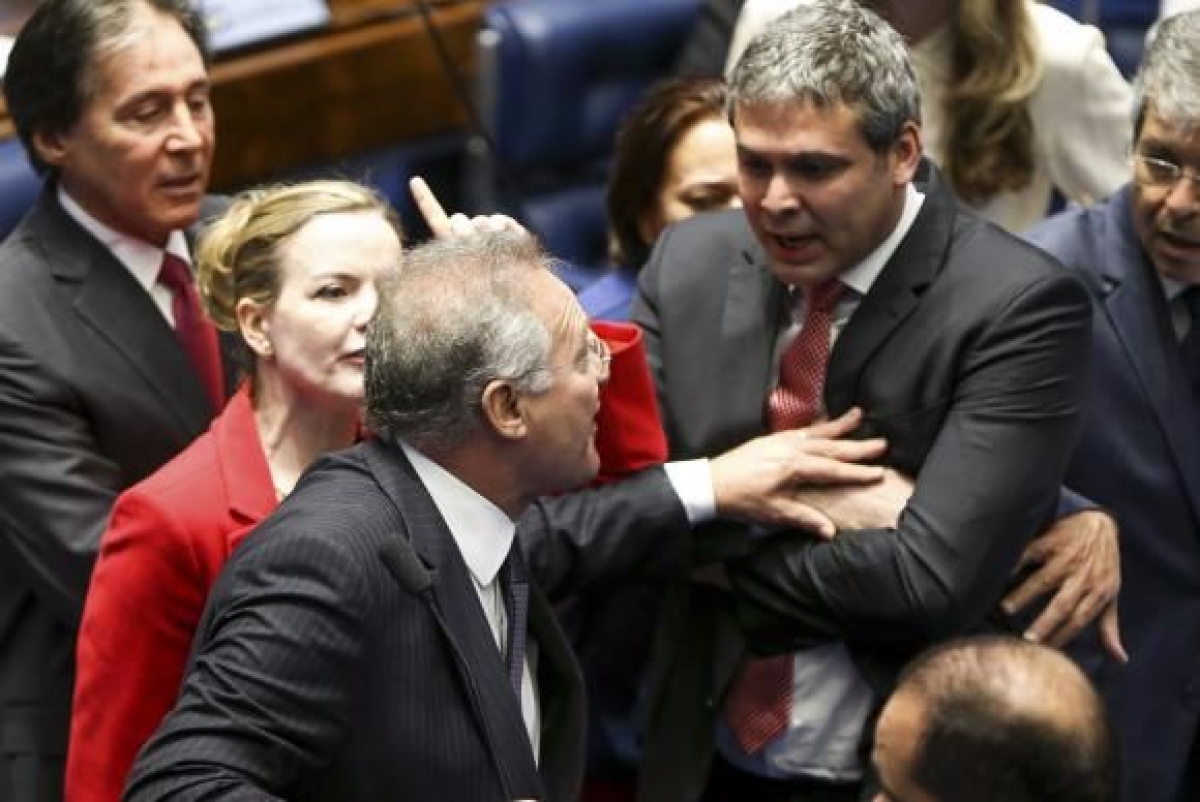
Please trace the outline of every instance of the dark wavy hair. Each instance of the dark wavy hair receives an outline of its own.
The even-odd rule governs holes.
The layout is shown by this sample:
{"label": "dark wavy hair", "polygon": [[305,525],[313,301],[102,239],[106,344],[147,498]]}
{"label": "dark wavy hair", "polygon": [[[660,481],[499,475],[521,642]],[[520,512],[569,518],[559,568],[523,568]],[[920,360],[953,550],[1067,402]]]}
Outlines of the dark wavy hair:
{"label": "dark wavy hair", "polygon": [[700,78],[674,78],[655,84],[624,120],[617,134],[607,193],[607,208],[611,259],[617,264],[636,269],[646,261],[653,242],[645,242],[640,230],[640,222],[653,212],[659,200],[670,156],[677,142],[696,124],[712,118],[724,119],[727,93],[722,81]]}
{"label": "dark wavy hair", "polygon": [[20,31],[13,45],[3,82],[4,93],[9,111],[30,163],[38,174],[45,174],[50,168],[39,156],[33,142],[35,133],[65,133],[74,126],[95,94],[98,56],[128,32],[132,20],[140,9],[149,9],[176,19],[197,48],[206,67],[211,61],[203,18],[189,0],[43,0]]}

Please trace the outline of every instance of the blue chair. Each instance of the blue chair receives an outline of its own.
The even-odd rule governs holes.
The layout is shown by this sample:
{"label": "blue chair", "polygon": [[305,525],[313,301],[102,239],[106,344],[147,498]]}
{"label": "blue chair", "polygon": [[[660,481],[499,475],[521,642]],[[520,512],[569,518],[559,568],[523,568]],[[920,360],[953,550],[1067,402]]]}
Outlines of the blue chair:
{"label": "blue chair", "polygon": [[1106,37],[1108,49],[1114,61],[1126,77],[1132,77],[1139,67],[1144,49],[1147,31],[1158,18],[1159,0],[1100,0],[1098,25]]}
{"label": "blue chair", "polygon": [[601,274],[607,260],[604,196],[608,163],[618,123],[650,83],[666,75],[698,13],[700,0],[505,0],[486,9],[480,34],[480,101],[482,119],[494,149],[472,158],[466,198],[474,212],[503,210],[521,220],[542,239],[551,252],[570,263],[563,268],[563,277],[577,289]]}
{"label": "blue chair", "polygon": [[1105,35],[1108,49],[1114,61],[1125,76],[1130,77],[1136,72],[1143,52],[1146,32],[1157,18],[1159,10],[1159,0],[1051,0],[1050,4],[1081,21],[1097,26]]}
{"label": "blue chair", "polygon": [[0,142],[0,239],[5,238],[34,203],[41,189],[41,180],[33,170],[18,139],[14,138]]}

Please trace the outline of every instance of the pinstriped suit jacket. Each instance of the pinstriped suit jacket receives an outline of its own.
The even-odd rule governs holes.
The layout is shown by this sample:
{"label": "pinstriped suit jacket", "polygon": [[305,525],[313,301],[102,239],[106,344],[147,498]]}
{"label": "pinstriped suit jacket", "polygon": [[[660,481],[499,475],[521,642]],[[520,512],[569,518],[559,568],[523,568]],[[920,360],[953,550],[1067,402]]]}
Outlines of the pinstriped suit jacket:
{"label": "pinstriped suit jacket", "polygon": [[[583,692],[577,664],[539,586],[584,585],[646,564],[684,564],[683,536],[665,545],[635,526],[616,527],[633,535],[588,539],[566,535],[577,502],[570,498],[532,511],[520,537],[533,575],[529,631],[539,647],[538,688],[542,706],[542,753],[536,765],[519,709],[463,561],[442,518],[399,449],[374,440],[320,461],[279,509],[234,556],[212,593],[178,705],[140,756],[129,782],[128,800],[174,799],[411,800],[575,800],[580,787],[584,726]],[[658,469],[596,494],[641,493],[658,515],[681,516]],[[386,564],[380,553],[398,549],[417,558],[433,579],[426,590],[415,589]]]}

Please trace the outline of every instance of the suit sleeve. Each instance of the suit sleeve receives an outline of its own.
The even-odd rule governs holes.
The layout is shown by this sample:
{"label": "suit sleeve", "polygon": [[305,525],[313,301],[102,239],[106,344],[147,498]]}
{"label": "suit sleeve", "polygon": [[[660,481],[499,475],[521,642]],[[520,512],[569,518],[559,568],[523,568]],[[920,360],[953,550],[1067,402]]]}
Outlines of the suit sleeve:
{"label": "suit sleeve", "polygon": [[518,534],[532,572],[549,598],[556,601],[579,591],[606,584],[678,575],[689,567],[690,530],[683,507],[660,466],[626,477],[614,483],[540,500],[532,506],[518,522]]}
{"label": "suit sleeve", "polygon": [[191,528],[178,513],[136,487],[120,496],[105,534],[85,605],[77,650],[76,682],[73,700],[67,770],[68,798],[104,802],[119,799],[136,754],[158,726],[175,701],[192,640],[217,566],[207,566],[186,537]]}
{"label": "suit sleeve", "polygon": [[924,641],[941,638],[979,625],[998,599],[1024,545],[1053,515],[1065,466],[1081,424],[1090,351],[1090,305],[1084,288],[1069,275],[1057,274],[1014,293],[964,354],[950,407],[917,478],[915,492],[894,530],[845,531],[827,543],[783,534],[749,557],[729,562],[735,612],[755,652],[787,652],[834,638],[851,642]]}
{"label": "suit sleeve", "polygon": [[726,57],[741,4],[740,0],[705,0],[697,20],[686,40],[674,66],[674,74],[683,76],[696,77],[719,78],[723,76]]}
{"label": "suit sleeve", "polygon": [[71,630],[77,627],[99,540],[115,498],[125,483],[118,465],[105,457],[69,384],[56,378],[46,365],[39,364],[0,329],[0,456],[0,484],[6,497],[0,508],[0,558],[11,562],[53,613]]}
{"label": "suit sleeve", "polygon": [[367,567],[378,564],[378,557],[361,551],[354,538],[335,532],[293,534],[281,529],[257,534],[233,562],[215,591],[178,702],[135,762],[125,797],[132,802],[155,800],[281,800],[300,776],[327,762],[342,742],[357,703],[369,632],[381,624]]}

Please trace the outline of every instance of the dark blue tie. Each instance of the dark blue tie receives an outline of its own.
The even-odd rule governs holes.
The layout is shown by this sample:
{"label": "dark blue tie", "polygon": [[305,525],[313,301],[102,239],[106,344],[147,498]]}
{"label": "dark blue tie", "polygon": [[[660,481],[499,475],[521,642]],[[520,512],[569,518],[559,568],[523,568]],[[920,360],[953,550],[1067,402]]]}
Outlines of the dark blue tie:
{"label": "dark blue tie", "polygon": [[1180,347],[1186,375],[1193,389],[1195,399],[1200,400],[1200,286],[1191,286],[1179,296],[1187,308],[1190,317],[1189,326],[1186,334],[1180,342]]}
{"label": "dark blue tie", "polygon": [[502,589],[506,608],[507,622],[507,649],[505,657],[511,684],[520,702],[526,644],[529,601],[529,588],[528,577],[518,543],[514,540],[503,570]]}

